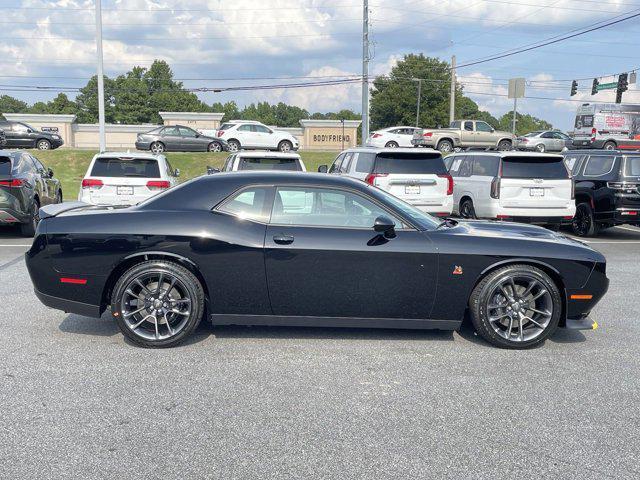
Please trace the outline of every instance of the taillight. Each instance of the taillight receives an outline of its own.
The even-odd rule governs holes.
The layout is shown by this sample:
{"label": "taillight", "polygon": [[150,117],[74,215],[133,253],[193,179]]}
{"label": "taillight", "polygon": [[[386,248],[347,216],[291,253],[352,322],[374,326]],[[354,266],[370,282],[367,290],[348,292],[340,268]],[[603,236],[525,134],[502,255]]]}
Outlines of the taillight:
{"label": "taillight", "polygon": [[423,132],[423,137],[431,137],[433,136],[433,132],[425,132],[424,134]]}
{"label": "taillight", "polygon": [[90,179],[83,179],[82,182],[82,187],[83,189],[90,188],[100,189],[103,185],[102,181],[98,179],[92,179],[88,178]]}
{"label": "taillight", "polygon": [[441,178],[446,178],[448,183],[446,195],[449,196],[449,195],[453,195],[454,182],[452,176],[449,174],[442,174],[437,176]]}
{"label": "taillight", "polygon": [[382,136],[382,135],[378,133],[374,133],[372,136],[372,138],[378,138]]}
{"label": "taillight", "polygon": [[19,179],[15,178],[17,179],[8,180],[4,180],[0,181],[0,186],[12,187],[16,187],[17,188],[22,187],[25,185],[25,181],[23,179]]}
{"label": "taillight", "polygon": [[491,198],[498,199],[500,198],[500,178],[498,177],[494,177],[491,183],[491,185],[490,194]]}
{"label": "taillight", "polygon": [[596,139],[597,134],[597,130],[594,126],[592,129],[591,136],[591,140],[593,143]]}
{"label": "taillight", "polygon": [[384,177],[388,176],[388,173],[371,173],[366,176],[365,181],[367,183],[373,186],[374,186],[375,182],[375,179],[379,177]]}
{"label": "taillight", "polygon": [[170,187],[170,185],[169,181],[148,181],[146,185],[148,189],[165,189]]}
{"label": "taillight", "polygon": [[522,138],[518,140],[522,143],[527,143],[529,141],[528,138]]}

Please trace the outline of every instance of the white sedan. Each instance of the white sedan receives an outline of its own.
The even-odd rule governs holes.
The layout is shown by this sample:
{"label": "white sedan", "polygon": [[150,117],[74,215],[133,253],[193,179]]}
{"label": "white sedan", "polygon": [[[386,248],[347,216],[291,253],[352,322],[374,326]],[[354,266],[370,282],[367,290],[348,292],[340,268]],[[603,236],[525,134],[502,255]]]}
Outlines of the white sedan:
{"label": "white sedan", "polygon": [[367,140],[366,145],[381,148],[392,148],[405,147],[409,148],[413,147],[411,141],[415,132],[421,129],[415,127],[401,126],[397,126],[379,130],[372,132]]}

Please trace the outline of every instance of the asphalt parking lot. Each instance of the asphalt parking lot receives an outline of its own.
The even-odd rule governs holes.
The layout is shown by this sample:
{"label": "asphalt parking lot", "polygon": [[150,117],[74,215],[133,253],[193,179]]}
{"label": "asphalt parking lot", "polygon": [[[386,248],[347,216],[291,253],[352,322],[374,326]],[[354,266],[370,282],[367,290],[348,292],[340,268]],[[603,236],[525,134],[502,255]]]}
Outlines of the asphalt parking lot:
{"label": "asphalt parking lot", "polygon": [[364,478],[561,478],[566,479],[639,478],[640,386],[640,228],[616,227],[589,242],[607,256],[611,289],[593,313],[601,328],[587,332],[560,330],[539,349],[510,352],[489,347],[466,328],[462,333],[407,331],[202,326],[188,345],[168,350],[145,350],[126,344],[109,315],[97,320],[46,309],[34,296],[22,256],[30,242],[11,231],[0,231],[0,406],[0,478]]}

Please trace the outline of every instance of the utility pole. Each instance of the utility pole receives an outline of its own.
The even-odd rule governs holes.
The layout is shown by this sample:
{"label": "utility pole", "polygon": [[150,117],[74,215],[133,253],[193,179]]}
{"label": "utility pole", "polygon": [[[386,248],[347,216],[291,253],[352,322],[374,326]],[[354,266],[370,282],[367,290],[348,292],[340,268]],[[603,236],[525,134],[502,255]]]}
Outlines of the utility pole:
{"label": "utility pole", "polygon": [[369,135],[369,87],[368,83],[369,77],[369,4],[368,0],[363,0],[363,53],[362,86],[362,144],[365,143]]}
{"label": "utility pole", "polygon": [[450,123],[455,120],[455,102],[456,80],[456,72],[455,74],[456,66],[456,57],[457,56],[453,55],[451,61],[451,74],[450,97]]}
{"label": "utility pole", "polygon": [[417,106],[416,117],[416,127],[419,127],[420,110],[421,96],[421,91],[422,79],[416,78],[418,79],[415,79],[418,83]]}
{"label": "utility pole", "polygon": [[514,98],[513,118],[512,121],[512,133],[514,136],[516,132],[516,128],[517,102],[517,98],[518,97]]}
{"label": "utility pole", "polygon": [[96,18],[96,39],[97,61],[97,72],[98,94],[99,120],[99,137],[100,151],[103,152],[106,150],[105,125],[105,112],[104,89],[103,59],[102,36],[101,0],[95,0]]}

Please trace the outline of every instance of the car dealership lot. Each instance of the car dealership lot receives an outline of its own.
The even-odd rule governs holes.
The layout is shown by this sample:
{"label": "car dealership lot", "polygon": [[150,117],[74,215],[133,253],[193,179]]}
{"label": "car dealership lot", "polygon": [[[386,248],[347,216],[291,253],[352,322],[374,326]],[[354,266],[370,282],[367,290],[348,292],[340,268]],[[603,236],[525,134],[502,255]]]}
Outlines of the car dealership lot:
{"label": "car dealership lot", "polygon": [[0,477],[181,477],[253,478],[306,477],[349,478],[360,477],[503,478],[510,475],[526,478],[630,478],[639,476],[637,433],[640,421],[637,393],[640,387],[638,277],[640,229],[626,226],[613,228],[588,241],[607,256],[611,289],[592,314],[601,326],[596,332],[559,331],[542,347],[527,351],[501,351],[477,339],[468,328],[462,332],[222,327],[203,326],[185,346],[164,350],[144,350],[127,344],[108,314],[97,320],[46,309],[35,297],[21,256],[31,242],[12,231],[0,231],[0,331],[0,402],[3,406],[0,427],[4,441],[0,442]]}

